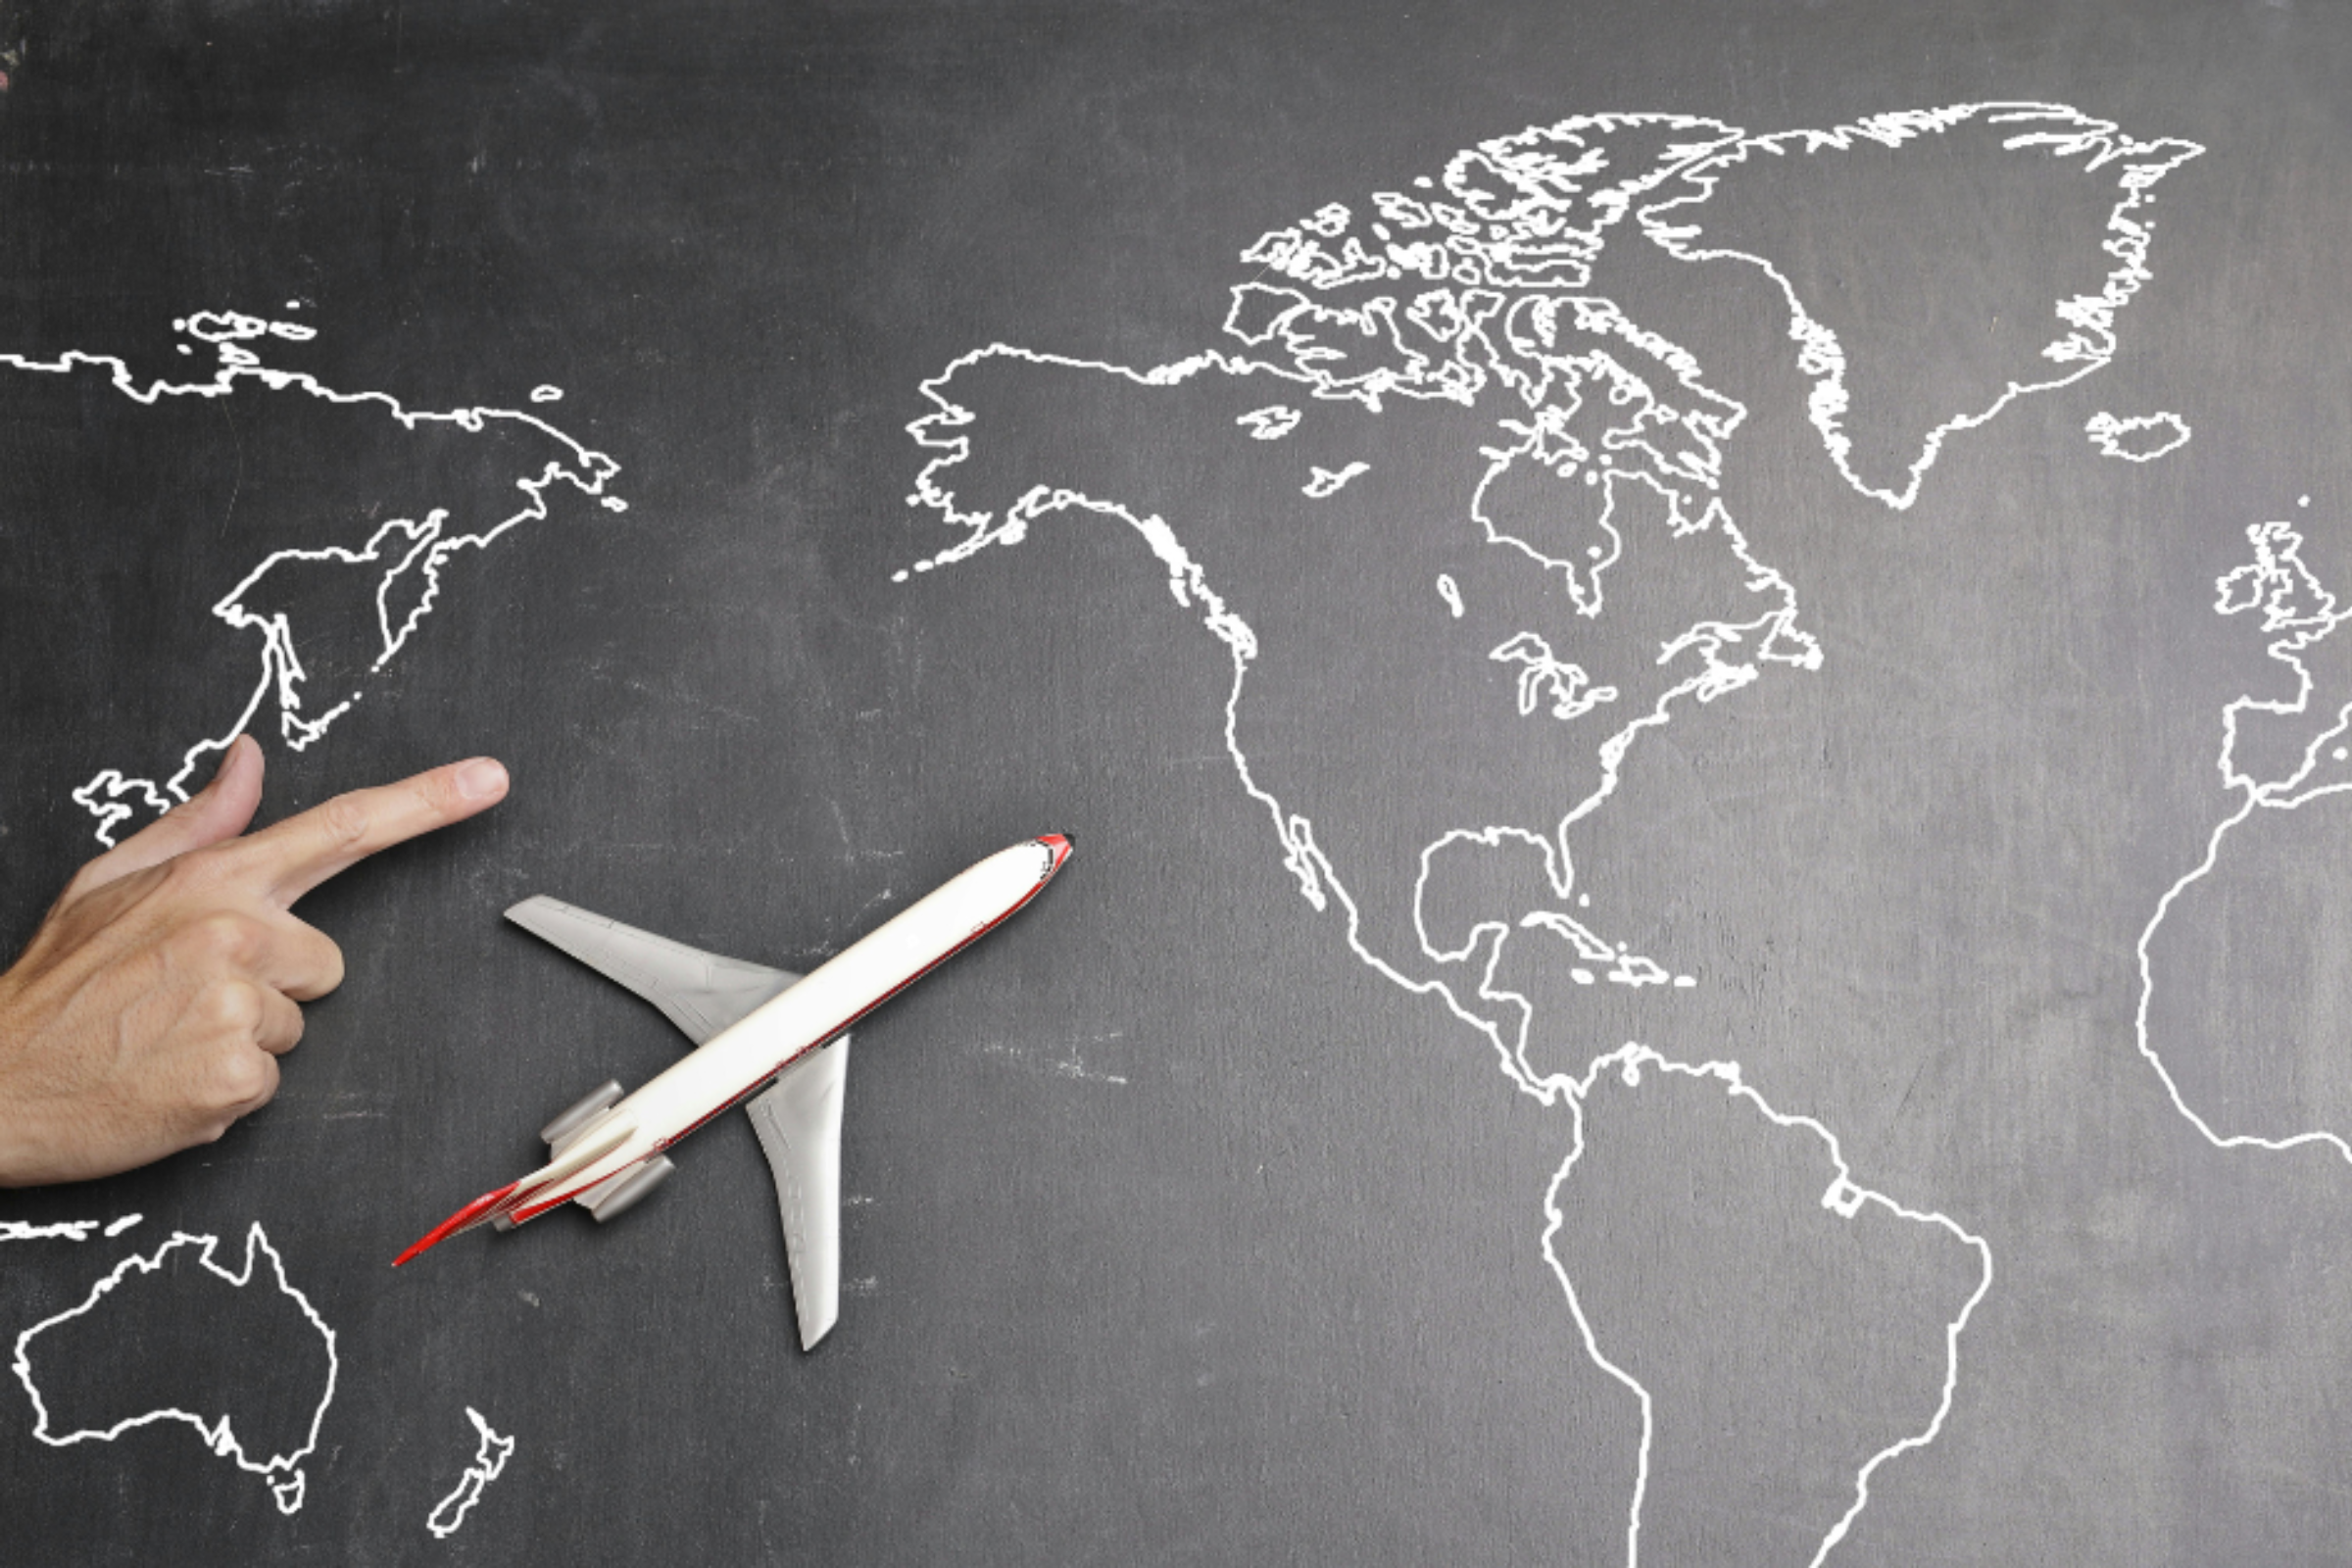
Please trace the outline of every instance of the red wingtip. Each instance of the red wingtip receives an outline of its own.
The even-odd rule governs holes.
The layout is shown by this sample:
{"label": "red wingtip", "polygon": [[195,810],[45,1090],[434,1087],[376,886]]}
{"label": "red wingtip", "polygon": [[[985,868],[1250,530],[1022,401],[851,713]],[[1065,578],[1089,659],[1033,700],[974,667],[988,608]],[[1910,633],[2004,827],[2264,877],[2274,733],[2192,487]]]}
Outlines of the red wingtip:
{"label": "red wingtip", "polygon": [[1039,842],[1048,848],[1052,857],[1051,868],[1056,870],[1074,850],[1074,840],[1068,836],[1056,833],[1041,835]]}
{"label": "red wingtip", "polygon": [[502,1202],[514,1193],[519,1183],[512,1182],[502,1188],[482,1196],[466,1205],[399,1255],[393,1262],[393,1267],[399,1267],[448,1238],[491,1218]]}

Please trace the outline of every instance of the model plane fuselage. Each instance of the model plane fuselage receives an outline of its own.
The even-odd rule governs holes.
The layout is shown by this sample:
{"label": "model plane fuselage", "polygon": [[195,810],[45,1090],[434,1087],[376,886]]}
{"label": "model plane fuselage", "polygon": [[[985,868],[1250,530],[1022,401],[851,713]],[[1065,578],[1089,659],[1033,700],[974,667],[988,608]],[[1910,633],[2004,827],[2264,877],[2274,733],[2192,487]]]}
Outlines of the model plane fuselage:
{"label": "model plane fuselage", "polygon": [[[452,1236],[484,1224],[518,1225],[570,1200],[607,1219],[668,1174],[667,1152],[711,1119],[748,1099],[784,1200],[804,1344],[812,1344],[834,1315],[830,1299],[814,1325],[805,1253],[819,1250],[794,1227],[794,1210],[819,1195],[837,1200],[840,1099],[848,1030],[884,1003],[1021,908],[1051,881],[1072,852],[1069,838],[1052,833],[1005,849],[968,868],[803,978],[706,955],[546,899],[531,900],[508,912],[514,919],[653,1001],[699,1043],[697,1049],[624,1098],[611,1085],[544,1129],[553,1155],[545,1166],[467,1204],[401,1254],[396,1267]],[[828,1212],[824,1297],[836,1296],[837,1213]]]}

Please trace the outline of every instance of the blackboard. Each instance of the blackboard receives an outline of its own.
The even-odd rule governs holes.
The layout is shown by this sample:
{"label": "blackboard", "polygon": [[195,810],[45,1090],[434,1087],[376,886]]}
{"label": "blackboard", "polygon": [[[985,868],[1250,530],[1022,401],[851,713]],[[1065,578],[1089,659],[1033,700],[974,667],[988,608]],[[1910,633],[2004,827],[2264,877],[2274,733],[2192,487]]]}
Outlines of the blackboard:
{"label": "blackboard", "polygon": [[[515,792],[489,816],[380,857],[302,905],[350,959],[269,1106],[216,1144],[108,1182],[0,1196],[0,1471],[9,1562],[2315,1562],[2343,1554],[2352,1354],[2352,1073],[2346,1072],[2347,422],[2340,382],[2352,17],[2303,4],[667,5],[219,4],[0,7],[0,924],[14,952],[75,864],[192,781],[240,723],[267,745],[270,817],[461,756],[504,758]],[[803,969],[985,852],[1053,829],[1081,848],[1048,897],[862,1031],[848,1105],[842,1327],[801,1353],[767,1173],[739,1118],[700,1133],[662,1193],[609,1228],[572,1213],[387,1264],[457,1202],[535,1163],[531,1129],[607,1076],[640,1082],[682,1049],[659,1015],[498,918],[542,892],[724,954]]]}

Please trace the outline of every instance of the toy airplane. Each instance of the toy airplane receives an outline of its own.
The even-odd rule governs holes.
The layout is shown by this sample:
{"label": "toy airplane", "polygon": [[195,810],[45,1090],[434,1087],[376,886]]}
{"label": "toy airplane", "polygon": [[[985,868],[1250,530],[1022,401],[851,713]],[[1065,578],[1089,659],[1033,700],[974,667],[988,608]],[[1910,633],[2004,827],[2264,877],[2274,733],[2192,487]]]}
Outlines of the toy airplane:
{"label": "toy airplane", "polygon": [[618,1082],[606,1083],[540,1130],[552,1156],[547,1166],[469,1202],[400,1255],[396,1267],[448,1238],[487,1223],[504,1230],[574,1200],[604,1223],[638,1202],[672,1172],[667,1151],[725,1110],[744,1101],[773,1174],[782,1214],[802,1346],[812,1348],[838,1317],[840,1138],[849,1028],[1023,906],[1050,882],[1073,851],[1069,837],[1052,833],[1005,849],[960,873],[805,977],[704,953],[547,898],[531,898],[506,911],[508,917],[652,1002],[699,1048],[625,1098]]}

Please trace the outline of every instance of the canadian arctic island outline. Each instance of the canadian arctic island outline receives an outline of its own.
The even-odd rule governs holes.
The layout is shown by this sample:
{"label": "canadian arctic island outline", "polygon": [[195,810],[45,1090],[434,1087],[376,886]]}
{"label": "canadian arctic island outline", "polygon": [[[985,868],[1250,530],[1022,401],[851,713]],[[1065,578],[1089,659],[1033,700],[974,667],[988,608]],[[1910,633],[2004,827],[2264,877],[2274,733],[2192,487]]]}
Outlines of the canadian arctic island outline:
{"label": "canadian arctic island outline", "polygon": [[[1957,1388],[1960,1335],[1993,1281],[1989,1246],[1946,1214],[1908,1207],[1856,1182],[1826,1126],[1775,1110],[1730,1061],[1677,1062],[1643,1045],[1599,1054],[1581,1074],[1539,1071],[1526,1055],[1531,1004],[1494,982],[1506,944],[1560,941],[1579,984],[1695,984],[1594,928],[1575,884],[1567,831],[1606,805],[1629,748],[1690,703],[1709,704],[1775,673],[1818,670],[1824,651],[1799,624],[1795,586],[1756,557],[1716,493],[1723,454],[1747,410],[1706,385],[1697,358],[1585,288],[1609,232],[1626,219],[1663,254],[1685,264],[1725,261],[1760,268],[1786,298],[1812,427],[1847,485],[1890,510],[1908,510],[1948,438],[1984,424],[2020,398],[2072,385],[2113,360],[2118,316],[2148,280],[2153,187],[2202,148],[2180,140],[2139,141],[2062,105],[1986,104],[1880,116],[1840,128],[1751,137],[1718,122],[1672,116],[1587,116],[1478,144],[1409,190],[1375,193],[1369,219],[1337,202],[1243,252],[1257,277],[1234,289],[1225,330],[1259,359],[1213,350],[1146,370],[997,343],[960,357],[921,387],[933,410],[909,428],[928,455],[909,501],[959,531],[959,541],[898,574],[901,581],[1025,539],[1039,519],[1060,511],[1089,512],[1132,528],[1166,571],[1168,592],[1226,647],[1233,668],[1223,715],[1225,745],[1245,791],[1266,811],[1299,893],[1319,912],[1338,901],[1349,947],[1368,967],[1409,992],[1434,997],[1487,1040],[1518,1088],[1574,1115],[1574,1146],[1547,1194],[1544,1247],[1592,1360],[1634,1393],[1643,1423],[1625,1533],[1627,1563],[1639,1561],[1652,1452],[1651,1393],[1607,1356],[1554,1243],[1567,1219],[1558,1202],[1585,1150],[1584,1105],[1603,1070],[1709,1076],[1777,1128],[1810,1132],[1825,1144],[1837,1171],[1822,1204],[1846,1219],[1870,1206],[1940,1231],[1979,1259],[1977,1286],[1944,1325],[1941,1396],[1926,1427],[1866,1456],[1854,1473],[1849,1504],[1819,1538],[1816,1565],[1848,1534],[1885,1461],[1935,1442]],[[1591,746],[1597,772],[1548,831],[1511,822],[1454,827],[1424,847],[1410,912],[1419,955],[1385,955],[1364,938],[1365,912],[1318,843],[1313,821],[1262,783],[1240,732],[1259,637],[1168,518],[1124,497],[1037,476],[977,499],[958,494],[981,417],[961,397],[960,376],[1008,366],[1039,373],[1107,376],[1135,387],[1179,388],[1203,377],[1262,378],[1284,395],[1231,420],[1254,443],[1283,442],[1298,426],[1298,400],[1352,401],[1378,416],[1387,400],[1444,400],[1467,407],[1493,387],[1516,397],[1465,510],[1486,540],[1556,577],[1583,618],[1609,609],[1606,579],[1634,550],[1705,538],[1734,558],[1754,600],[1740,612],[1700,617],[1660,643],[1660,664],[1690,656],[1689,672],[1637,694],[1616,670],[1594,671],[1539,628],[1521,628],[1486,653],[1508,676],[1517,719],[1557,723]],[[1935,419],[1897,480],[1878,483],[1860,471],[1849,435],[1848,349],[1771,259],[1704,241],[1703,221],[1720,180],[1751,158],[1790,159],[1866,143],[1891,149],[1960,130],[1990,135],[2002,156],[2033,156],[2112,181],[2098,282],[2050,303],[2060,327],[2039,352],[2047,371],[2011,376],[1985,401]],[[1434,934],[1423,900],[1439,861],[1478,850],[1540,857],[1556,901]],[[1489,504],[1522,473],[1549,476],[1554,515],[1579,484],[1592,494],[1582,533],[1563,543],[1538,512]],[[1321,500],[1365,469],[1315,463],[1300,489]],[[1474,600],[1455,571],[1435,578],[1446,612],[1460,622]],[[1627,173],[1612,164],[1613,137],[1664,143]],[[2093,419],[2092,439],[2137,436],[2165,415],[2145,422]],[[1478,980],[1467,1000],[1439,968],[1468,962]]]}
{"label": "canadian arctic island outline", "polygon": [[[320,563],[350,567],[375,575],[373,672],[381,672],[403,651],[441,597],[443,571],[461,552],[486,549],[522,524],[548,518],[550,488],[565,484],[613,513],[627,505],[608,488],[620,469],[611,457],[589,449],[535,413],[480,405],[442,411],[412,409],[387,392],[334,390],[310,373],[270,367],[257,350],[270,340],[300,344],[317,337],[311,326],[229,311],[208,311],[174,321],[182,354],[207,344],[216,358],[209,379],[142,379],[121,358],[74,350],[49,361],[0,352],[0,366],[53,376],[96,369],[116,393],[146,406],[167,398],[220,399],[246,389],[298,394],[332,404],[377,408],[407,430],[434,425],[476,434],[498,425],[527,430],[555,444],[561,455],[514,480],[523,504],[489,524],[468,530],[452,528],[445,507],[382,523],[363,547],[289,548],[270,553],[213,605],[212,615],[234,631],[259,636],[257,677],[232,722],[186,747],[174,771],[160,779],[106,766],[72,794],[96,818],[98,842],[111,845],[124,824],[185,800],[206,757],[221,752],[270,707],[282,743],[299,752],[316,742],[363,697],[359,690],[313,699],[288,616],[250,609],[245,601],[270,572],[292,562]],[[533,405],[557,401],[561,390],[542,384],[529,394]]]}
{"label": "canadian arctic island outline", "polygon": [[[322,1421],[334,1396],[339,1367],[335,1335],[305,1295],[288,1282],[283,1261],[258,1222],[248,1231],[242,1271],[233,1271],[216,1260],[219,1237],[177,1232],[151,1254],[132,1254],[95,1284],[81,1303],[32,1325],[17,1336],[13,1367],[35,1410],[34,1437],[44,1445],[63,1447],[86,1442],[112,1442],[132,1430],[161,1422],[176,1422],[192,1428],[210,1451],[266,1480],[280,1513],[292,1515],[304,1505],[308,1482],[301,1463],[316,1449]],[[52,1414],[35,1374],[36,1342],[89,1318],[117,1293],[162,1271],[182,1250],[222,1286],[236,1290],[272,1289],[294,1305],[319,1339],[326,1367],[318,1400],[298,1444],[265,1452],[248,1452],[251,1434],[239,1435],[232,1414],[191,1410],[174,1405],[122,1415],[98,1425],[77,1425],[67,1431],[52,1430]],[[256,1266],[267,1260],[268,1279],[259,1279]]]}

